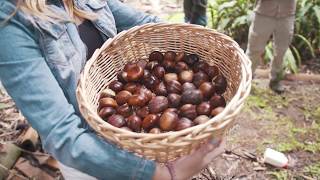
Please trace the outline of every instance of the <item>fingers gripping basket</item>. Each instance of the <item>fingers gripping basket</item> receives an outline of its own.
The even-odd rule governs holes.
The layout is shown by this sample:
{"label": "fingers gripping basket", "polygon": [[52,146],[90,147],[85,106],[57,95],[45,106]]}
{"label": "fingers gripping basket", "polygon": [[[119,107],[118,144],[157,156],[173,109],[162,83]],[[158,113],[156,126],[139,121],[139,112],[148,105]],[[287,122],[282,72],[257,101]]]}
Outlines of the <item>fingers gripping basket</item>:
{"label": "fingers gripping basket", "polygon": [[[87,63],[81,76],[77,91],[77,95],[80,111],[91,127],[110,142],[112,142],[127,150],[159,162],[166,162],[181,156],[188,154],[206,140],[214,138],[221,138],[232,125],[236,115],[237,115],[250,91],[251,83],[251,63],[237,43],[227,36],[218,32],[195,25],[181,24],[162,24],[148,24],[130,29],[117,35],[116,37],[106,42],[93,56]],[[116,73],[123,68],[128,61],[137,61],[141,59],[147,60],[150,53],[155,50],[164,51],[172,50],[176,52],[183,51],[187,53],[195,53],[199,55],[201,59],[217,66],[228,81],[227,91],[223,95],[226,99],[228,103],[224,111],[220,114],[204,124],[198,125],[181,131],[158,134],[136,133],[117,128],[102,120],[97,114],[98,100],[100,92],[105,89],[112,80],[116,78]]]}

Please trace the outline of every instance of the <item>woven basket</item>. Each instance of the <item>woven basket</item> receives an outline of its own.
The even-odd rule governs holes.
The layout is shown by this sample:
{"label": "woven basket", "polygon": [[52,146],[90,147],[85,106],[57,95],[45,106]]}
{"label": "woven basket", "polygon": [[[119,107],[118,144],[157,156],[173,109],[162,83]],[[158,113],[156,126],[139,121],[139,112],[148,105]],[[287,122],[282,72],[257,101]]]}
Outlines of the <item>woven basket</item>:
{"label": "woven basket", "polygon": [[[159,24],[148,24],[136,27],[124,32],[122,32],[112,39],[108,40],[101,48],[97,50],[92,57],[87,63],[81,75],[77,90],[77,97],[81,113],[91,127],[99,134],[109,141],[114,143],[122,148],[158,162],[166,162],[190,153],[193,149],[197,148],[204,142],[209,139],[216,138],[221,138],[225,133],[233,124],[235,117],[240,110],[244,102],[250,91],[251,85],[251,63],[238,44],[229,37],[216,31],[195,25],[183,24],[171,24],[161,23]],[[187,53],[195,53],[199,55],[201,59],[212,65],[216,65],[228,81],[228,86],[226,91],[223,95],[227,101],[227,105],[223,112],[204,124],[198,125],[181,131],[158,134],[138,133],[131,132],[112,126],[100,118],[97,113],[98,101],[99,95],[102,90],[106,89],[109,83],[116,78],[116,73],[122,69],[127,62],[143,59],[148,60],[148,56],[153,50],[158,50],[163,52],[171,50],[176,52],[183,51]]]}

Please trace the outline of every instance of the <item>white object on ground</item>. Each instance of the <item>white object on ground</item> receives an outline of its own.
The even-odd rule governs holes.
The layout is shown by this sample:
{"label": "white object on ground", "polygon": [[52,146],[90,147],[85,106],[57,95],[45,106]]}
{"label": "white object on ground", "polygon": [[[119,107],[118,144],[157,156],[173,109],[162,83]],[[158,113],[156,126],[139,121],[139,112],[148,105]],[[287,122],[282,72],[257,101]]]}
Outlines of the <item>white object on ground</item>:
{"label": "white object on ground", "polygon": [[287,157],[282,153],[269,148],[267,148],[264,154],[264,160],[263,158],[264,163],[267,163],[272,165],[276,167],[287,168],[289,164],[289,161]]}

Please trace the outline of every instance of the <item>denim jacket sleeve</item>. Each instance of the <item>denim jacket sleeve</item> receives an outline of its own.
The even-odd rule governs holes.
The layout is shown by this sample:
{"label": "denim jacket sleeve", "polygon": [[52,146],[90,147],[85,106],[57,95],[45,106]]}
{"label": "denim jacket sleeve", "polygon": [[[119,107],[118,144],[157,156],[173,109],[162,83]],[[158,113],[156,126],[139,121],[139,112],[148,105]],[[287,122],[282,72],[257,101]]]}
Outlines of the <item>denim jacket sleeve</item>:
{"label": "denim jacket sleeve", "polygon": [[119,32],[125,30],[129,29],[132,27],[148,23],[154,23],[161,22],[160,18],[156,16],[146,14],[142,12],[136,10],[125,4],[124,4],[118,0],[108,0],[107,2],[110,9],[115,19],[117,29]]}
{"label": "denim jacket sleeve", "polygon": [[81,126],[81,118],[75,114],[74,107],[68,103],[62,91],[40,52],[36,39],[30,29],[16,22],[10,22],[0,28],[0,79],[6,89],[33,128],[35,128],[40,135],[44,148],[58,160],[64,164],[101,179],[152,179],[155,167],[154,161],[145,160],[125,151],[118,149],[115,145],[109,144],[91,132]]}

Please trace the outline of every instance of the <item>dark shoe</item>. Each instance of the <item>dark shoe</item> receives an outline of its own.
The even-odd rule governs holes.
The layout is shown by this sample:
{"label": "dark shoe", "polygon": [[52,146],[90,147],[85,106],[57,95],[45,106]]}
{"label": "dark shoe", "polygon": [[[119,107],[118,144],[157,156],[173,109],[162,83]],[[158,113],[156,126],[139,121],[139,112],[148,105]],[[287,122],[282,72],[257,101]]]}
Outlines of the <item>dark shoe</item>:
{"label": "dark shoe", "polygon": [[271,89],[272,90],[278,94],[280,94],[284,92],[285,90],[285,88],[281,85],[279,81],[270,81],[269,86]]}

